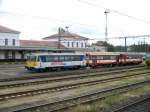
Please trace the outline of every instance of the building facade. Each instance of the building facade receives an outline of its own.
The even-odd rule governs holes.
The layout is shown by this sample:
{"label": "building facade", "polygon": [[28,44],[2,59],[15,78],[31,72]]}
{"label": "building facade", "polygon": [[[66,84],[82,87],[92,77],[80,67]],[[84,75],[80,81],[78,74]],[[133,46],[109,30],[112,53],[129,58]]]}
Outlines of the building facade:
{"label": "building facade", "polygon": [[7,50],[1,48],[6,47],[4,48],[12,47],[16,47],[20,46],[19,40],[19,36],[20,32],[18,31],[16,31],[6,27],[0,25],[0,48],[1,46],[0,53],[0,59],[16,59],[21,58],[20,52],[12,50]]}
{"label": "building facade", "polygon": [[19,40],[19,34],[7,33],[1,33],[0,31],[0,46],[19,46],[20,45]]}
{"label": "building facade", "polygon": [[[57,42],[55,41],[59,42],[67,48],[87,48],[88,42],[88,38],[75,34],[61,28],[59,28],[58,33],[47,37],[43,38],[43,40],[47,40],[55,42]],[[59,49],[59,46],[58,47]]]}

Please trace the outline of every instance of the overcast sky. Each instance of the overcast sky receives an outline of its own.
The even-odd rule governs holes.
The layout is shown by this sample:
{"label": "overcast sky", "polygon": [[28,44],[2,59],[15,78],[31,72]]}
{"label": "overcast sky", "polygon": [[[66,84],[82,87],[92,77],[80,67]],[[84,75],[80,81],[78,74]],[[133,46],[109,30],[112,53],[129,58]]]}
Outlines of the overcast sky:
{"label": "overcast sky", "polygon": [[[58,27],[62,27],[69,26],[69,31],[93,39],[104,39],[105,35],[105,16],[104,14],[105,8],[110,9],[108,15],[108,37],[128,36],[141,35],[145,35],[150,34],[150,5],[149,7],[150,1],[148,0],[0,0],[0,24],[11,28],[17,30],[21,32],[20,39],[36,39],[38,40],[42,38],[53,34],[57,32]],[[113,10],[144,20],[143,22],[117,13],[113,12]],[[108,41],[116,45],[120,45],[124,43],[124,41],[119,39],[117,40],[112,40],[112,39]],[[128,44],[136,43],[140,40],[144,40],[144,37],[139,39],[128,39]],[[89,5],[84,2],[95,4],[96,5]],[[146,42],[150,40],[146,38]]]}

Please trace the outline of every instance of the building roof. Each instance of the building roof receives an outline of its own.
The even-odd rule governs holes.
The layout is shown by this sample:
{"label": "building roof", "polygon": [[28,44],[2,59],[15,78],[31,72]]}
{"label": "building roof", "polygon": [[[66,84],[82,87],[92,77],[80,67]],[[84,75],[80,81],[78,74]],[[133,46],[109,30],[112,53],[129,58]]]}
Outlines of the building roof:
{"label": "building roof", "polygon": [[[60,44],[58,42],[46,41],[32,40],[20,40],[20,46],[23,47],[43,47],[54,48],[58,48],[58,44]],[[64,47],[61,43],[60,46],[61,48],[65,48],[65,45]]]}
{"label": "building roof", "polygon": [[8,28],[1,25],[0,26],[0,33],[8,33],[19,34],[21,32]]}
{"label": "building roof", "polygon": [[11,51],[33,51],[31,52],[36,51],[46,51],[59,52],[74,52],[74,50],[72,50],[65,48],[57,49],[57,48],[43,47],[29,47],[15,46],[0,46],[0,51],[10,50]]}
{"label": "building roof", "polygon": [[66,40],[66,38],[70,39],[81,40],[88,40],[88,38],[84,37],[74,33],[68,32],[70,31],[63,31],[65,30],[62,31],[59,33],[54,34],[47,37],[43,38],[44,40],[53,39],[57,39],[58,37],[65,38]]}

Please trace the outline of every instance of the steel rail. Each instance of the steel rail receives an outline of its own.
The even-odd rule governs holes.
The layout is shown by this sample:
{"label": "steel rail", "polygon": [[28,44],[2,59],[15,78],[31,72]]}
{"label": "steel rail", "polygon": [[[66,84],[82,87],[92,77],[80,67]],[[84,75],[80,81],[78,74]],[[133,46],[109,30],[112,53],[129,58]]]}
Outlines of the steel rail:
{"label": "steel rail", "polygon": [[97,100],[101,100],[107,98],[109,96],[110,96],[120,93],[126,92],[130,90],[138,88],[142,86],[150,83],[150,80],[147,80],[138,82],[134,83],[128,84],[122,86],[118,86],[113,88],[108,88],[101,90],[92,92],[88,92],[88,93],[77,96],[72,97],[63,99],[60,99],[57,101],[52,102],[48,103],[43,102],[38,104],[36,103],[32,105],[24,106],[20,106],[17,108],[18,107],[6,108],[0,109],[0,111],[5,112],[31,112],[35,111],[42,112],[53,112],[57,111],[57,112],[64,109],[74,106],[78,105],[79,104],[90,103]]}
{"label": "steel rail", "polygon": [[[83,86],[95,85],[99,83],[112,81],[115,80],[119,80],[123,78],[130,77],[138,75],[141,75],[142,73],[136,73],[134,74],[119,76],[112,77],[101,79],[89,81],[77,82],[76,82],[68,84],[58,85],[53,87],[39,88],[41,89],[37,88],[32,90],[19,91],[18,93],[16,90],[16,92],[4,94],[5,93],[1,94],[0,95],[0,101],[11,99],[14,99],[20,97],[31,96],[35,95],[48,93],[51,92],[63,91],[66,90],[73,89]],[[142,74],[150,74],[150,71],[146,72],[142,72],[144,73]]]}
{"label": "steel rail", "polygon": [[88,73],[101,72],[108,71],[112,71],[118,69],[120,70],[123,69],[121,70],[125,69],[129,69],[134,68],[138,69],[142,68],[146,68],[146,66],[142,65],[137,65],[133,66],[133,65],[131,66],[116,67],[110,68],[104,68],[98,69],[100,68],[95,69],[85,70],[79,70],[67,71],[57,72],[41,73],[36,73],[38,74],[31,73],[33,74],[29,76],[29,74],[24,75],[16,77],[4,78],[0,79],[0,82],[7,82],[20,80],[37,79],[42,78],[55,77],[66,76],[71,75],[75,75],[79,74],[77,75]]}
{"label": "steel rail", "polygon": [[[102,73],[96,72],[93,74],[88,75],[88,74],[72,75],[56,77],[44,78],[43,80],[43,78],[39,80],[35,79],[29,80],[15,81],[5,82],[1,82],[0,87],[0,89],[8,88],[17,87],[32,85],[42,84],[46,83],[55,82],[66,80],[80,79],[88,77],[93,77],[100,76],[98,77],[105,75],[110,75],[119,73],[124,72],[126,72],[127,70],[125,69],[123,70],[115,70],[107,72],[100,72]],[[142,69],[143,71],[143,68],[130,68],[129,70],[128,68],[128,72],[131,71],[140,70]]]}
{"label": "steel rail", "polygon": [[[136,111],[134,112],[139,112],[138,109],[140,110],[144,110],[141,112],[145,112],[148,111],[146,112],[150,111],[150,94],[147,94],[139,98],[136,98],[132,101],[128,102],[127,101],[125,105],[124,103],[124,105],[117,108],[112,111],[113,112],[126,112],[124,111],[129,112],[130,112],[130,108],[132,111],[133,112],[134,108]],[[139,106],[140,104],[140,108],[136,108],[138,104]],[[146,106],[145,108],[145,105],[142,104],[146,104],[144,103],[148,103]],[[142,105],[143,107],[144,108],[141,107]]]}

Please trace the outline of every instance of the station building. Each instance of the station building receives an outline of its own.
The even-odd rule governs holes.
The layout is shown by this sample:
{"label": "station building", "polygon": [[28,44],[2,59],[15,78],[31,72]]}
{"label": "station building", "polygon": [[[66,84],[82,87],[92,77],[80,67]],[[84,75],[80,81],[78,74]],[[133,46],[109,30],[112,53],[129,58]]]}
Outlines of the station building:
{"label": "station building", "polygon": [[93,49],[89,49],[88,44],[88,38],[81,36],[77,34],[72,33],[67,30],[61,29],[59,29],[59,32],[53,35],[43,38],[44,39],[40,41],[38,40],[20,40],[19,36],[20,34],[20,32],[6,27],[0,25],[0,62],[4,62],[8,61],[12,62],[13,61],[23,61],[26,59],[26,55],[30,53],[37,52],[74,52],[78,51],[81,52],[91,51]]}
{"label": "station building", "polygon": [[26,58],[26,54],[34,52],[65,52],[67,50],[70,52],[72,51],[67,49],[64,47],[66,46],[64,46],[60,44],[61,49],[57,49],[59,43],[57,42],[46,41],[28,40],[20,40],[19,38],[20,32],[0,25],[0,62],[7,61],[24,61]]}
{"label": "station building", "polygon": [[88,41],[89,39],[87,38],[74,33],[69,32],[68,30],[64,30],[63,28],[59,28],[58,31],[58,33],[48,36],[43,38],[43,40],[47,40],[52,42],[56,41],[54,42],[59,42],[67,48],[74,49],[84,49],[88,47]]}

